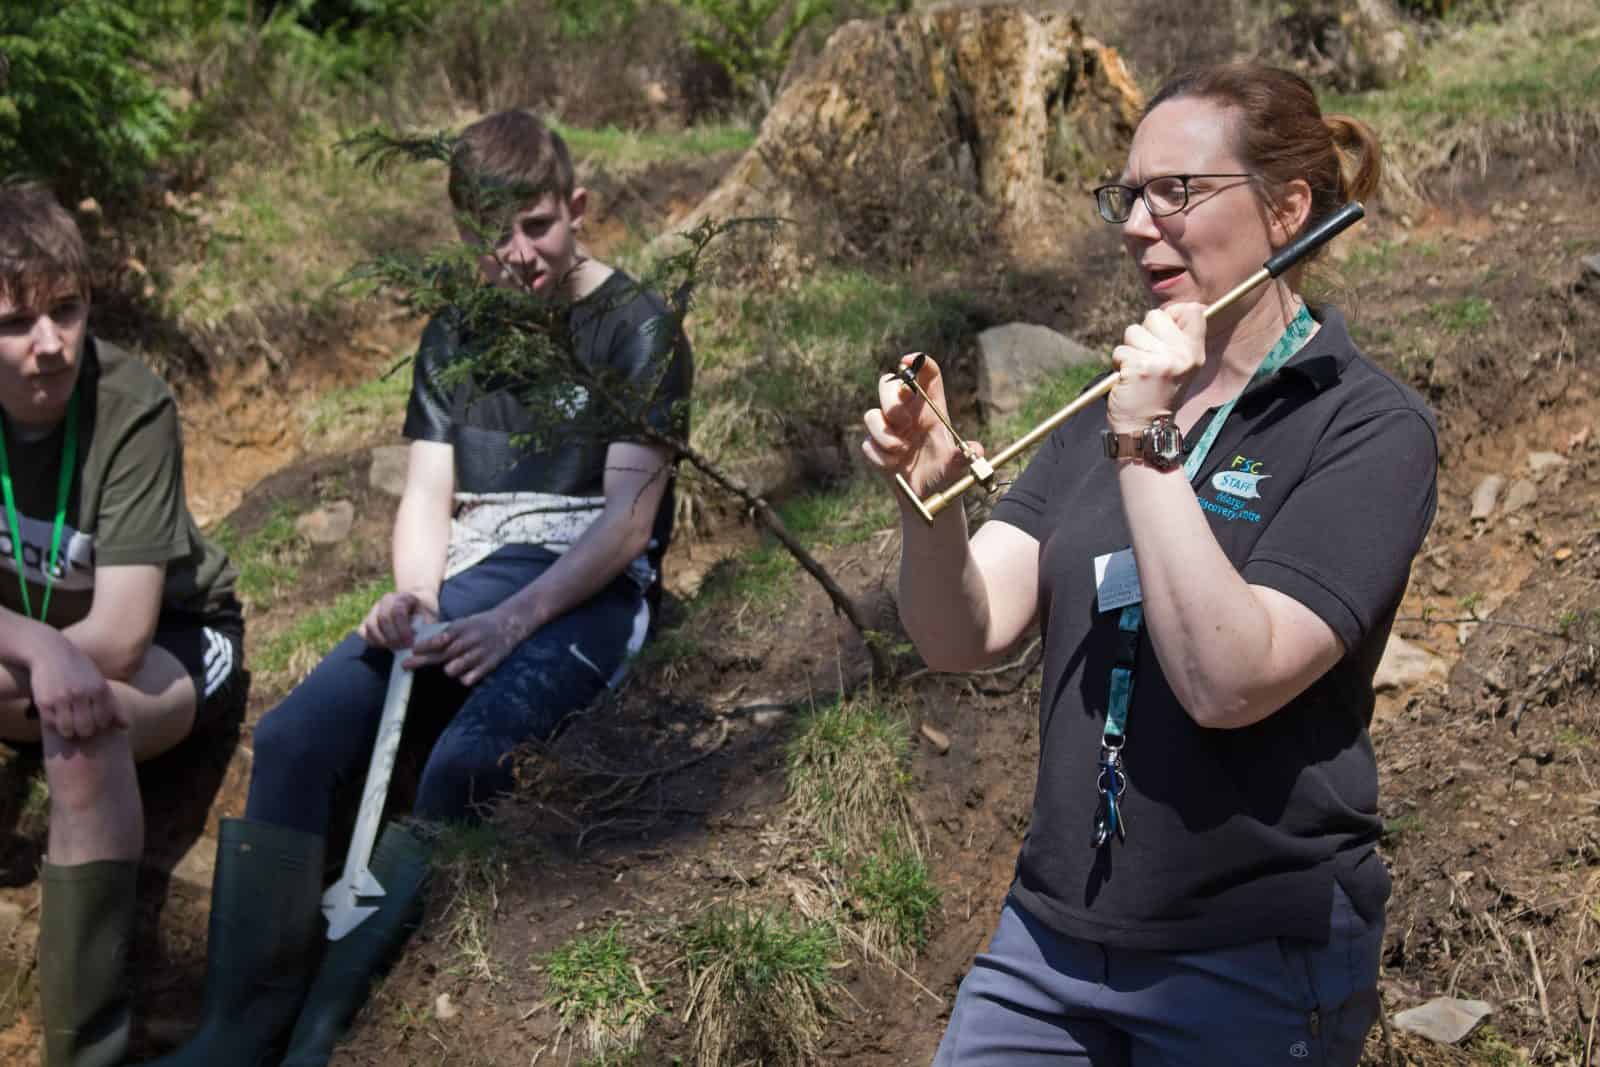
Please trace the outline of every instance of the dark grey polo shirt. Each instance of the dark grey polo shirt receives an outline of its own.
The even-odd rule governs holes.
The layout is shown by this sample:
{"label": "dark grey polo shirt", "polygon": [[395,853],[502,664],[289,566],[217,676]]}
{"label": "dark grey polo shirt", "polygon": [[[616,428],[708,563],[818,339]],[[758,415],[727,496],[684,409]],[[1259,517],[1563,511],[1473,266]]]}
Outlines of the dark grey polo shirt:
{"label": "dark grey polo shirt", "polygon": [[1014,891],[1024,907],[1063,934],[1129,948],[1176,950],[1212,948],[1280,935],[1325,941],[1335,877],[1365,915],[1377,915],[1389,891],[1388,876],[1373,848],[1380,834],[1375,761],[1367,731],[1374,703],[1371,683],[1418,549],[1436,506],[1437,447],[1434,420],[1419,397],[1358,353],[1337,311],[1313,311],[1322,328],[1287,365],[1243,394],[1195,480],[1198,500],[1225,555],[1250,583],[1276,589],[1310,608],[1339,635],[1347,655],[1302,695],[1263,721],[1239,730],[1201,729],[1171,692],[1147,633],[1142,637],[1125,753],[1127,841],[1099,851],[1090,847],[1098,757],[1120,612],[1097,612],[1093,559],[1131,545],[1114,468],[1100,448],[1105,402],[1055,430],[992,515],[1039,541],[1039,610],[1044,642],[1039,773],[1032,822],[1019,857]]}

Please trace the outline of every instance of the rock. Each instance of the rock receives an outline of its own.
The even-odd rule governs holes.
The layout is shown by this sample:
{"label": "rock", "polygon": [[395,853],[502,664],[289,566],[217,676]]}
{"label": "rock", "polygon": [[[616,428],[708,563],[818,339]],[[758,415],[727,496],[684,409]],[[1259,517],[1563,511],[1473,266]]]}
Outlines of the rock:
{"label": "rock", "polygon": [[1407,79],[1417,67],[1421,49],[1415,35],[1390,0],[1303,0],[1289,7],[1291,12],[1276,27],[1279,46],[1293,57],[1293,65],[1315,82],[1327,83],[1345,92],[1356,92],[1393,86]]}
{"label": "rock", "polygon": [[1591,276],[1600,277],[1600,253],[1595,254],[1583,257],[1580,262],[1586,272]]}
{"label": "rock", "polygon": [[727,469],[735,481],[743,485],[753,494],[770,500],[784,497],[806,487],[836,480],[845,472],[847,462],[842,450],[834,446],[802,449],[784,449],[730,462]]}
{"label": "rock", "polygon": [[1481,1021],[1493,1012],[1493,1007],[1488,1002],[1450,997],[1439,997],[1424,1004],[1395,1014],[1391,1020],[1397,1028],[1442,1044],[1453,1045],[1466,1038]]}
{"label": "rock", "polygon": [[1506,479],[1499,474],[1485,476],[1473,491],[1471,503],[1470,519],[1476,521],[1486,520],[1493,512],[1500,494],[1506,483]]}
{"label": "rock", "polygon": [[409,446],[396,445],[375,447],[371,452],[372,459],[369,475],[369,486],[395,497],[403,494],[409,458]]}
{"label": "rock", "polygon": [[1568,460],[1559,453],[1548,451],[1531,452],[1527,459],[1529,468],[1536,480],[1542,479],[1544,475],[1553,470],[1558,470],[1567,466]]}
{"label": "rock", "polygon": [[951,741],[948,735],[925,721],[920,724],[920,735],[928,741],[939,755],[946,755],[951,747]]}
{"label": "rock", "polygon": [[443,992],[438,995],[435,1002],[435,1015],[441,1022],[448,1022],[456,1018],[460,1013],[460,1009],[455,1006],[449,993]]}
{"label": "rock", "polygon": [[1432,654],[1406,641],[1397,635],[1391,634],[1376,673],[1373,684],[1375,692],[1401,688],[1437,678],[1443,678],[1446,673],[1444,662]]}
{"label": "rock", "polygon": [[[848,22],[833,33],[812,66],[794,80],[768,111],[756,143],[711,194],[677,225],[685,231],[709,218],[776,216],[800,223],[773,230],[769,253],[779,260],[818,248],[866,250],[892,229],[910,238],[959,237],[981,226],[983,240],[1036,248],[1041,228],[1098,225],[1082,194],[1121,164],[1144,100],[1117,52],[1086,35],[1078,19],[1062,12],[1029,12],[1013,6],[951,7]],[[974,200],[981,217],[958,213]]]}
{"label": "rock", "polygon": [[1525,509],[1536,502],[1539,494],[1536,485],[1531,481],[1524,479],[1519,479],[1512,483],[1506,497],[1503,510],[1507,513],[1514,513]]}
{"label": "rock", "polygon": [[1102,354],[1042,325],[1014,322],[984,330],[979,334],[978,393],[985,416],[991,420],[1013,414],[1020,408],[1025,397],[1041,380],[1068,367],[1101,362]]}
{"label": "rock", "polygon": [[295,524],[297,532],[313,544],[330,545],[342,543],[349,537],[354,521],[354,506],[349,500],[338,500],[299,517]]}

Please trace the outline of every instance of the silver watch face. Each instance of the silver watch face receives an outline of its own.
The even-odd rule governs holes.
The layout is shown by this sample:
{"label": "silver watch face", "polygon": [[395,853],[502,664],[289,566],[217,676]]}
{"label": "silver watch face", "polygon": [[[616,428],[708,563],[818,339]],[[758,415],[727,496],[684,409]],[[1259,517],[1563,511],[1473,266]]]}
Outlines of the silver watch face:
{"label": "silver watch face", "polygon": [[1183,446],[1182,435],[1175,424],[1169,421],[1155,422],[1144,431],[1145,453],[1151,463],[1165,469],[1175,466],[1182,454]]}

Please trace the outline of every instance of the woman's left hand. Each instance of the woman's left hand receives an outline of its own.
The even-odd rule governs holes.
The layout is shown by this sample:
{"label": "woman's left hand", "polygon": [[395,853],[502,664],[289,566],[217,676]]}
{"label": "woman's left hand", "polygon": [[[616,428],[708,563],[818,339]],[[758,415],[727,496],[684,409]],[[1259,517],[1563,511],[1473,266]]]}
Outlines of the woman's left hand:
{"label": "woman's left hand", "polygon": [[498,608],[450,621],[441,631],[416,643],[404,665],[409,671],[430,664],[441,664],[445,673],[467,687],[475,685],[495,669],[529,634],[519,620]]}
{"label": "woman's left hand", "polygon": [[1184,388],[1205,361],[1205,334],[1204,304],[1182,303],[1151,310],[1141,322],[1127,327],[1122,344],[1116,347],[1111,355],[1120,377],[1108,396],[1107,422],[1112,430],[1119,433],[1141,433],[1157,417],[1175,414]]}

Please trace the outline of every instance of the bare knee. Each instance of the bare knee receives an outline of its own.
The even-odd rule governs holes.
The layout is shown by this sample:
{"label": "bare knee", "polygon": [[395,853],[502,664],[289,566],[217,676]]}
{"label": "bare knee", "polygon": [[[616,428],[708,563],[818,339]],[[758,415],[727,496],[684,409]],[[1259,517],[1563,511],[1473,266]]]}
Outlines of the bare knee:
{"label": "bare knee", "polygon": [[45,737],[45,767],[49,786],[52,815],[72,817],[102,810],[109,804],[126,802],[125,784],[133,775],[133,760],[128,731],[119,729],[105,732],[85,741],[68,741],[47,731]]}

